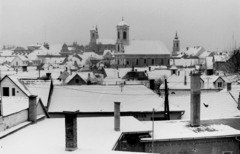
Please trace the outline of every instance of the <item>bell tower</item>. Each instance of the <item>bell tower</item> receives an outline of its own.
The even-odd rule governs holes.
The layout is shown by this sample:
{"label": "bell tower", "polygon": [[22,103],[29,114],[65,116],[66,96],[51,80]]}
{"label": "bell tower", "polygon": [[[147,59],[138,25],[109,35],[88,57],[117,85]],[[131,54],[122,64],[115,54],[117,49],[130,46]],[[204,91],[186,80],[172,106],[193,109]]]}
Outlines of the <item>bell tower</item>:
{"label": "bell tower", "polygon": [[90,43],[88,44],[93,45],[97,44],[96,43],[97,38],[98,40],[98,30],[96,26],[96,28],[92,27],[94,28],[90,29]]}
{"label": "bell tower", "polygon": [[124,45],[128,45],[129,43],[129,27],[130,27],[126,22],[125,24],[123,17],[122,20],[116,27],[117,27],[117,42],[120,42]]}
{"label": "bell tower", "polygon": [[178,54],[177,53],[179,50],[180,52],[180,41],[178,40],[177,31],[174,39],[173,42],[173,47],[172,54],[173,56]]}

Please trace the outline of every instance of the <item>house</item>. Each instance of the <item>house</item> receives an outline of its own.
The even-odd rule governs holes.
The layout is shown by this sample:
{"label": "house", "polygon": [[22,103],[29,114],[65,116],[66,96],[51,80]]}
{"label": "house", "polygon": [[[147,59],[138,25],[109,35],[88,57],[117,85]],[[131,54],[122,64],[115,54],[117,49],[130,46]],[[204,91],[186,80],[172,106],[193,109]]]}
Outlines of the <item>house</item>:
{"label": "house", "polygon": [[21,56],[19,55],[17,56],[12,60],[11,65],[13,67],[17,67],[18,68],[19,67],[28,66],[29,62],[29,59],[25,56]]}
{"label": "house", "polygon": [[202,88],[211,89],[224,89],[227,83],[221,76],[211,75],[213,76],[208,76],[202,75],[201,78],[203,82],[202,87]]}
{"label": "house", "polygon": [[[64,114],[63,111],[70,110],[82,110],[77,116],[86,117],[92,117],[113,116],[112,107],[112,103],[116,101],[121,102],[121,116],[133,116],[138,119],[142,121],[147,120],[147,121],[151,120],[152,116],[152,109],[155,108],[156,110],[156,115],[155,119],[161,120],[164,119],[164,108],[163,106],[164,100],[152,91],[146,87],[142,85],[125,85],[122,87],[118,86],[120,85],[110,86],[93,85],[89,86],[85,85],[79,86],[66,85],[64,86],[55,86],[52,94],[51,101],[48,111],[51,117],[63,117]],[[170,113],[172,119],[181,119],[181,115],[185,112],[180,108],[170,105]]]}

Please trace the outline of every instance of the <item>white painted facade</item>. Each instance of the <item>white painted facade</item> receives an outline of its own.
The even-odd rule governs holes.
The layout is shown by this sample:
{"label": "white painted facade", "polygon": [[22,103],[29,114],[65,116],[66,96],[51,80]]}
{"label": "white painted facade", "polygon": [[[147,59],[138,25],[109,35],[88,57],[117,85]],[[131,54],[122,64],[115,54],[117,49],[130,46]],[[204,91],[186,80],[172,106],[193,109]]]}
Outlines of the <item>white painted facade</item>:
{"label": "white painted facade", "polygon": [[5,77],[2,82],[2,86],[1,84],[2,88],[2,91],[4,87],[8,87],[9,89],[9,96],[13,96],[14,97],[12,92],[14,92],[12,90],[14,87],[15,91],[15,96],[18,97],[26,97],[28,96],[24,93],[23,92],[20,88],[15,85],[8,77]]}
{"label": "white painted facade", "polygon": [[28,66],[28,61],[27,60],[23,60],[18,56],[16,56],[14,60],[11,62],[11,66],[19,67],[24,66]]}

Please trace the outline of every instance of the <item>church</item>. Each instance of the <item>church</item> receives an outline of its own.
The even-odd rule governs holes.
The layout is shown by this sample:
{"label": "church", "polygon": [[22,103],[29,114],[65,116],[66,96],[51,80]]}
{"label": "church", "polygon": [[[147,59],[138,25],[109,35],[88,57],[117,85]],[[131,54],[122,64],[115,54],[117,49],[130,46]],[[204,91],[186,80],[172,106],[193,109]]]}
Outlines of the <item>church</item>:
{"label": "church", "polygon": [[99,39],[98,31],[97,27],[90,30],[90,41],[89,45],[91,50],[99,54],[105,50],[107,49],[109,50],[113,50],[116,52],[114,53],[115,59],[115,66],[130,67],[134,66],[138,67],[142,67],[152,65],[164,65],[166,66],[170,64],[170,60],[171,53],[163,42],[159,40],[144,40],[130,39],[130,31],[129,26],[122,18],[122,20],[116,27],[116,29],[117,39]]}
{"label": "church", "polygon": [[159,40],[140,40],[130,39],[129,28],[130,27],[123,19],[117,26],[117,36],[115,54],[115,63],[116,65],[135,66],[140,67],[152,65],[169,65],[169,60],[171,53],[167,48],[163,42]]}

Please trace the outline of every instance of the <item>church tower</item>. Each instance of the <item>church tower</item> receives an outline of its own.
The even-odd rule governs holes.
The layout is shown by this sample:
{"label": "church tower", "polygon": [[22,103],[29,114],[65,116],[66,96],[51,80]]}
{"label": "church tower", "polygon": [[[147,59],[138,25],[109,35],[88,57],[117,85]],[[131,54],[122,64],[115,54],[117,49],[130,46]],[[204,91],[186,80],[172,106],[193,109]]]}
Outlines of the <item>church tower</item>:
{"label": "church tower", "polygon": [[123,17],[122,20],[116,27],[117,27],[117,39],[116,48],[116,52],[125,52],[121,50],[123,50],[123,45],[128,45],[129,43],[129,27],[130,27],[126,22],[125,24]]}
{"label": "church tower", "polygon": [[177,31],[174,39],[173,42],[173,47],[172,54],[173,56],[177,55],[177,52],[180,51],[180,41],[178,40]]}
{"label": "church tower", "polygon": [[92,27],[94,28],[90,29],[90,43],[88,44],[93,45],[97,44],[96,43],[96,39],[97,40],[99,36],[98,35],[98,30],[96,26],[96,28]]}

